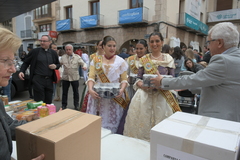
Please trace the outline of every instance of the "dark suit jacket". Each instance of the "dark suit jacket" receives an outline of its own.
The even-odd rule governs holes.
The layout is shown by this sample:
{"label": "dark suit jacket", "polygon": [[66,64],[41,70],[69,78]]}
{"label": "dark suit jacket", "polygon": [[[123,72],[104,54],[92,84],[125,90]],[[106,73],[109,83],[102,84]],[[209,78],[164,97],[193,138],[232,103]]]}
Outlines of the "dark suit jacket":
{"label": "dark suit jacket", "polygon": [[[31,82],[33,78],[34,68],[35,70],[38,54],[40,53],[40,49],[43,49],[41,48],[36,48],[31,51],[30,52],[26,57],[23,64],[22,65],[20,71],[21,72],[25,73],[26,69],[29,67],[30,64],[30,82]],[[59,59],[57,54],[54,50],[50,49],[51,54],[53,58],[54,64],[58,67],[55,69],[59,69],[60,65]],[[53,74],[53,81],[56,81],[55,73],[54,73]],[[53,69],[53,73],[54,71]]]}
{"label": "dark suit jacket", "polygon": [[128,58],[130,55],[123,52],[118,55],[119,56],[124,59]]}
{"label": "dark suit jacket", "polygon": [[0,101],[0,160],[11,160],[12,146],[12,140],[15,140],[15,129],[16,127],[25,123],[27,122],[25,121],[21,121],[13,120],[5,111],[4,105],[3,104],[1,100]]}
{"label": "dark suit jacket", "polygon": [[211,58],[211,54],[208,50],[204,55],[202,61],[205,61],[206,63],[210,63],[209,62]]}

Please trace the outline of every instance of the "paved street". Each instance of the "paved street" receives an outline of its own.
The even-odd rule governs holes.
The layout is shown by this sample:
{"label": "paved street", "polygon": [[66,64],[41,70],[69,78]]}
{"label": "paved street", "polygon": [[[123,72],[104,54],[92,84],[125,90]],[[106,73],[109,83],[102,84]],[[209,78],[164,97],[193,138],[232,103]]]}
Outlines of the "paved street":
{"label": "paved street", "polygon": [[[12,101],[19,100],[23,101],[25,100],[29,100],[30,98],[29,99],[29,95],[28,91],[23,91],[25,92],[20,92],[16,94],[14,98],[13,97]],[[73,95],[72,88],[70,85],[69,89],[68,98],[68,106],[66,107],[73,109],[74,109],[73,100]],[[80,99],[82,94],[82,93],[84,86],[84,84],[83,86],[84,81],[85,80],[81,79],[79,81],[79,93]],[[55,105],[56,105],[58,111],[60,109],[61,105],[61,101],[55,101],[51,102]]]}

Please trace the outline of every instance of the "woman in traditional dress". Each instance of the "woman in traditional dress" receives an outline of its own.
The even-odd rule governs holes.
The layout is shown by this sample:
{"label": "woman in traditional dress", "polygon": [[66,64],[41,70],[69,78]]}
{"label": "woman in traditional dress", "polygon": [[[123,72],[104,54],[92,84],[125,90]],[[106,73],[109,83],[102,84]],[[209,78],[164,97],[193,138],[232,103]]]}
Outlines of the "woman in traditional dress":
{"label": "woman in traditional dress", "polygon": [[[80,104],[80,111],[82,112],[86,112],[88,100],[89,95],[88,88],[89,87],[85,86],[82,93]],[[99,55],[103,55],[104,53],[104,51],[102,47],[102,40],[101,40],[97,42],[97,51],[94,53],[90,55],[90,63],[94,57]]]}
{"label": "woman in traditional dress", "polygon": [[162,34],[158,32],[155,32],[150,35],[149,39],[149,43],[152,53],[147,54],[140,59],[138,74],[136,83],[133,86],[138,88],[135,94],[131,101],[127,115],[125,124],[124,129],[124,135],[140,139],[150,141],[150,131],[152,127],[159,123],[159,122],[173,114],[176,111],[181,111],[175,98],[170,91],[165,91],[158,88],[150,87],[144,87],[143,82],[143,74],[157,74],[158,71],[162,75],[169,75],[174,76],[174,69],[175,67],[173,58],[169,54],[161,53],[162,48],[163,44],[163,38]]}
{"label": "woman in traditional dress", "polygon": [[97,42],[97,52],[90,55],[90,61],[92,61],[92,59],[96,56],[105,54],[104,53],[104,51],[102,47],[102,40],[101,40]]}
{"label": "woman in traditional dress", "polygon": [[[119,123],[123,113],[124,108],[126,108],[128,104],[129,100],[125,96],[125,89],[128,85],[127,78],[127,72],[128,66],[126,62],[120,57],[115,55],[116,49],[116,43],[115,39],[110,36],[106,36],[103,40],[102,44],[105,54],[103,55],[99,55],[93,58],[91,62],[90,67],[89,77],[87,83],[90,95],[89,94],[87,109],[87,113],[102,116],[102,127],[108,129],[112,131],[112,133],[116,133]],[[93,86],[97,83],[120,83],[120,88],[119,95],[114,98],[109,99],[107,98],[100,98],[99,94],[93,90]]]}
{"label": "woman in traditional dress", "polygon": [[[131,56],[127,58],[127,62],[129,66],[128,71],[128,81],[130,85],[127,88],[128,95],[130,99],[132,98],[136,91],[134,90],[138,88],[133,88],[133,84],[135,83],[138,71],[139,65],[139,59],[145,55],[148,51],[148,45],[146,40],[142,39],[141,39],[137,42],[136,47],[136,54]],[[117,134],[123,134],[124,127],[125,121],[125,120],[129,106],[128,108],[127,106],[126,111],[125,109],[119,125],[117,132]]]}
{"label": "woman in traditional dress", "polygon": [[[143,39],[141,39],[137,42],[136,47],[136,53],[138,54],[133,55],[129,57],[128,56],[127,62],[129,66],[128,71],[129,82],[130,86],[127,88],[130,100],[132,98],[135,93],[135,90],[133,88],[133,84],[135,83],[138,72],[139,64],[139,59],[144,56],[147,52],[148,48],[147,41]],[[137,89],[136,87],[135,89]]]}

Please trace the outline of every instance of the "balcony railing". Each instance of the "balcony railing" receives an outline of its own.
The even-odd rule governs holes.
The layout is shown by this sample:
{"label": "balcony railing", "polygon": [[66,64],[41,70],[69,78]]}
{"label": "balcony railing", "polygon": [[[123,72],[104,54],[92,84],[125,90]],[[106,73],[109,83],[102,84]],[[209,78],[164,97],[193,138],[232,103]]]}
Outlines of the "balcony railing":
{"label": "balcony railing", "polygon": [[20,30],[21,38],[24,39],[37,39],[37,34],[33,33],[33,31],[31,30],[22,30],[21,32]]}
{"label": "balcony railing", "polygon": [[100,14],[96,15],[93,15],[80,17],[80,28],[84,29],[91,28],[99,28],[103,27],[104,23],[104,16]]}
{"label": "balcony railing", "polygon": [[56,22],[56,31],[68,31],[75,30],[77,29],[76,24],[76,19],[63,19],[65,20],[60,20]]}
{"label": "balcony railing", "polygon": [[135,8],[131,9],[123,10],[118,11],[118,24],[122,25],[126,24],[139,23],[148,23],[148,11],[149,9],[145,7],[141,7],[139,8]]}

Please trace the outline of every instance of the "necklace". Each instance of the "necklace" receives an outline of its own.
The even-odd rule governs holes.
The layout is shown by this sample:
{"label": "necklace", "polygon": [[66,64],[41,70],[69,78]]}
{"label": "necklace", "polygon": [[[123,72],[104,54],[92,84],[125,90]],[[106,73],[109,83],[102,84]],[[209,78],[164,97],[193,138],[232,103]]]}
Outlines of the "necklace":
{"label": "necklace", "polygon": [[151,56],[152,58],[157,60],[158,59],[163,55],[161,53],[160,56],[156,57],[155,57],[151,54]]}
{"label": "necklace", "polygon": [[108,60],[112,59],[115,55],[108,57],[104,54],[104,57]]}

